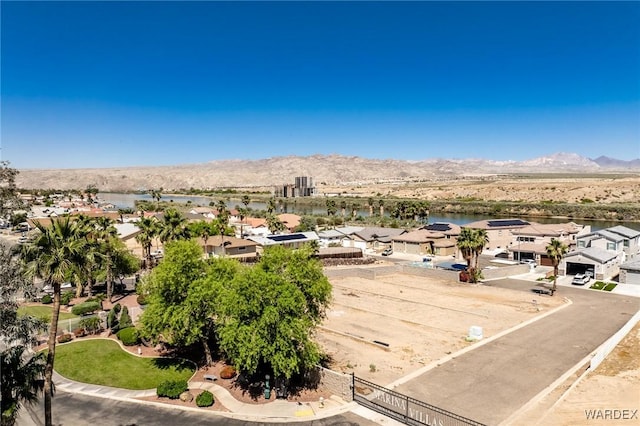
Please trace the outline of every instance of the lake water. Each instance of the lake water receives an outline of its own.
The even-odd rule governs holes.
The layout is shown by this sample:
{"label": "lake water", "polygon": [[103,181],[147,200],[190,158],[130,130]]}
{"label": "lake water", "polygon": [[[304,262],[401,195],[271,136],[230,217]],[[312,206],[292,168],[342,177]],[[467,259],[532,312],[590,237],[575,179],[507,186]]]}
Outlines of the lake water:
{"label": "lake water", "polygon": [[[173,201],[177,203],[186,203],[190,201],[195,206],[208,206],[210,202],[216,203],[223,198],[228,208],[243,207],[241,199],[232,198],[227,201],[226,197],[217,197],[174,195],[162,196],[161,201]],[[136,200],[154,201],[152,197],[148,194],[106,193],[99,193],[98,197],[102,201],[113,204],[118,208],[133,208]],[[450,214],[430,214],[429,223],[446,222],[461,225],[481,220],[496,219],[495,217],[480,215]],[[294,201],[282,204],[282,213],[293,213],[301,215],[311,214],[318,215],[326,215],[326,208],[319,206],[298,205]],[[633,229],[640,230],[640,223],[634,222],[597,221],[591,220],[575,219],[575,223],[590,225],[593,231],[618,225],[622,225]],[[532,218],[520,217],[522,219],[544,224],[553,223],[566,223],[567,219],[545,218],[536,217]],[[251,202],[248,207],[255,210],[266,210],[266,202]],[[364,217],[369,217],[369,208],[359,209],[357,214]],[[377,206],[373,208],[374,215],[380,214]],[[338,207],[338,214],[342,213]],[[384,214],[388,216],[388,210]]]}

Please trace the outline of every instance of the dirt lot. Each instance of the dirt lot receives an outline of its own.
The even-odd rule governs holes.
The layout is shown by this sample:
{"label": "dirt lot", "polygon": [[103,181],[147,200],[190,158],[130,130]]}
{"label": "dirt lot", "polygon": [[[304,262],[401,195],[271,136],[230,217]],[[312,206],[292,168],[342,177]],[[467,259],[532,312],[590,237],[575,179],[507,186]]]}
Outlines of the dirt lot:
{"label": "dirt lot", "polygon": [[[334,301],[327,318],[318,334],[318,340],[333,359],[331,366],[334,370],[349,373],[353,372],[358,376],[382,385],[387,384],[431,362],[473,344],[465,340],[471,326],[482,326],[484,338],[487,338],[562,304],[562,298],[549,298],[531,297],[525,293],[476,285],[463,284],[437,279],[395,273],[379,277],[374,280],[356,277],[332,278]],[[532,302],[537,299],[537,306]]]}

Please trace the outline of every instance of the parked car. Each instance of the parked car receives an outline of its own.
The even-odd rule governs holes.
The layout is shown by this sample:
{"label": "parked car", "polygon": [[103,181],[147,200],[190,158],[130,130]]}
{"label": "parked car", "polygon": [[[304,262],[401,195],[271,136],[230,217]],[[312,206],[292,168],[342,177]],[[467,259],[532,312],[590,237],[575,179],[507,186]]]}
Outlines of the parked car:
{"label": "parked car", "polygon": [[[74,288],[73,287],[72,283],[67,283],[63,283],[60,287],[62,291],[66,290],[70,290]],[[53,286],[48,284],[43,287],[43,291],[46,293],[53,293]]]}
{"label": "parked car", "polygon": [[588,283],[590,279],[589,275],[583,274],[576,274],[573,279],[572,282],[573,285],[584,285]]}
{"label": "parked car", "polygon": [[522,264],[528,264],[530,267],[535,268],[537,267],[537,264],[535,260],[531,259],[523,259],[519,262]]}
{"label": "parked car", "polygon": [[151,257],[158,259],[162,258],[163,256],[163,251],[160,249],[159,249],[151,252]]}
{"label": "parked car", "polygon": [[388,256],[392,254],[393,254],[393,250],[390,248],[385,249],[382,253],[382,256]]}

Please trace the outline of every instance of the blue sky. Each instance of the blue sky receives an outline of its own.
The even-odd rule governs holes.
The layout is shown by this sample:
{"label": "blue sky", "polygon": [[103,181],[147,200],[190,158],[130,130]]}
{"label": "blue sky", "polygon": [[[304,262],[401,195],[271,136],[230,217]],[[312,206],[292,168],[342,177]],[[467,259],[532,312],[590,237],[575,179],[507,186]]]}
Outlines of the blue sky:
{"label": "blue sky", "polygon": [[336,154],[414,160],[438,157],[522,160],[559,152],[573,152],[592,158],[603,155],[630,160],[640,155],[640,2],[405,2],[189,2],[1,2],[1,117],[2,159],[19,168],[106,167],[198,163],[223,159],[256,159],[288,155]]}

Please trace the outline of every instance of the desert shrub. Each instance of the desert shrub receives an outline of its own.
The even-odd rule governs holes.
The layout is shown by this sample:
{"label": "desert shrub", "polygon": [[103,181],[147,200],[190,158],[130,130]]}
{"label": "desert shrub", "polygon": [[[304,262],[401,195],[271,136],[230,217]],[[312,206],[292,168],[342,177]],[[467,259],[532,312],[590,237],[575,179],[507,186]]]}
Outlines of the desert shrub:
{"label": "desert shrub", "polygon": [[80,327],[84,329],[87,333],[94,334],[99,331],[101,327],[99,318],[94,316],[95,317],[84,318],[80,320],[79,325]]}
{"label": "desert shrub", "polygon": [[136,328],[132,327],[128,327],[120,330],[117,334],[118,339],[122,341],[125,346],[131,346],[135,345],[139,343],[139,336]]}
{"label": "desert shrub", "polygon": [[179,380],[175,381],[165,381],[159,384],[157,388],[157,397],[166,397],[172,399],[179,399],[180,394],[188,390],[187,381],[183,380]]}
{"label": "desert shrub", "polygon": [[236,374],[236,369],[232,366],[226,365],[221,369],[220,376],[223,379],[229,379],[233,378]]}
{"label": "desert shrub", "polygon": [[131,327],[133,324],[128,312],[128,307],[124,306],[121,313],[119,320],[119,326],[121,329],[129,327]]}
{"label": "desert shrub", "polygon": [[41,303],[46,304],[51,304],[53,301],[52,297],[50,295],[46,294],[42,297],[41,302]]}
{"label": "desert shrub", "polygon": [[206,390],[200,394],[196,397],[196,405],[199,407],[208,407],[214,404],[214,398],[212,393]]}
{"label": "desert shrub", "polygon": [[71,301],[74,297],[75,296],[73,292],[69,291],[67,291],[61,294],[61,304],[65,305],[69,305]]}
{"label": "desert shrub", "polygon": [[75,315],[83,315],[89,313],[95,312],[95,311],[100,309],[100,304],[97,302],[85,302],[74,306],[72,309],[72,313]]}
{"label": "desert shrub", "polygon": [[73,330],[73,335],[76,337],[81,337],[85,335],[85,331],[84,328],[80,327]]}
{"label": "desert shrub", "polygon": [[57,339],[58,343],[65,343],[71,341],[73,337],[71,334],[66,334],[65,332],[65,334],[58,336]]}
{"label": "desert shrub", "polygon": [[118,303],[116,303],[112,308],[113,311],[117,314],[119,314],[121,312],[122,306]]}

